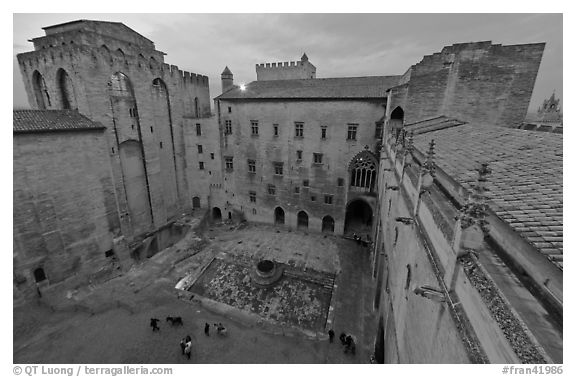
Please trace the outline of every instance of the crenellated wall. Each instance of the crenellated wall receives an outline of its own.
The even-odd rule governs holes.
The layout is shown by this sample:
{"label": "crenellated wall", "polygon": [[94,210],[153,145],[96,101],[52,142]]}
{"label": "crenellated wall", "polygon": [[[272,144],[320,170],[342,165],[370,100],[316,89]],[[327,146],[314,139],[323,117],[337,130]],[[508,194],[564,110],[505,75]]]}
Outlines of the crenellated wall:
{"label": "crenellated wall", "polygon": [[[34,39],[35,51],[19,54],[18,59],[30,103],[33,108],[60,109],[69,106],[105,126],[116,191],[119,202],[122,233],[130,239],[159,228],[191,206],[185,169],[184,119],[210,117],[209,77],[180,70],[177,66],[164,63],[163,53],[154,49],[154,44],[121,24],[114,24],[117,29],[109,29],[93,22],[81,22],[71,27],[66,26],[47,29],[47,36]],[[114,93],[114,77],[122,77],[125,94]],[[142,173],[126,177],[127,167],[141,165]],[[135,208],[134,203],[147,200],[150,214],[145,216],[146,208]],[[66,90],[62,90],[62,77],[66,77]],[[38,77],[42,77],[43,83],[40,88],[36,84]],[[133,147],[125,147],[129,141]],[[39,102],[39,96],[45,99]]]}
{"label": "crenellated wall", "polygon": [[266,80],[279,80],[302,79],[312,79],[316,78],[316,67],[310,63],[307,59],[302,61],[280,62],[256,64],[257,81]]}

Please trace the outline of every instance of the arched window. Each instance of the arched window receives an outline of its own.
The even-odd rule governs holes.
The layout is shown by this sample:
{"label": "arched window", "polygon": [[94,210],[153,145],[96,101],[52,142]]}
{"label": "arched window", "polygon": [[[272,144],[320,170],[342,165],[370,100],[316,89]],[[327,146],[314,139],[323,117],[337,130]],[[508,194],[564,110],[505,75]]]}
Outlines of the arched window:
{"label": "arched window", "polygon": [[350,166],[350,187],[356,188],[362,191],[367,191],[371,192],[374,191],[375,187],[377,172],[377,160],[369,151],[363,151],[354,158]]}
{"label": "arched window", "polygon": [[46,107],[51,107],[50,97],[43,77],[38,71],[34,71],[33,75],[32,80],[36,101],[38,108],[42,110],[48,108]]}
{"label": "arched window", "polygon": [[150,69],[153,69],[157,67],[157,62],[155,58],[153,57],[151,57],[149,63]]}
{"label": "arched window", "polygon": [[64,69],[59,69],[57,73],[57,80],[61,101],[62,109],[77,109],[77,106],[74,89],[72,81],[67,73]]}
{"label": "arched window", "polygon": [[117,72],[111,76],[110,84],[111,94],[113,96],[129,97],[133,97],[132,86],[128,77],[124,74],[120,72]]}

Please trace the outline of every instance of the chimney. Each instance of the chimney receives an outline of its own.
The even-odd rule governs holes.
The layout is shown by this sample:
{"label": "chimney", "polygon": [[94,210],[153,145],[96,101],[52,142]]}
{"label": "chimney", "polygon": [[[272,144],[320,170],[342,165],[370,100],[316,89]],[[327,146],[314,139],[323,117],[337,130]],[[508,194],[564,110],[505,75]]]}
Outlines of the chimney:
{"label": "chimney", "polygon": [[232,73],[227,66],[226,66],[224,70],[221,75],[221,76],[222,93],[224,93],[231,89],[234,86],[233,81],[233,75]]}

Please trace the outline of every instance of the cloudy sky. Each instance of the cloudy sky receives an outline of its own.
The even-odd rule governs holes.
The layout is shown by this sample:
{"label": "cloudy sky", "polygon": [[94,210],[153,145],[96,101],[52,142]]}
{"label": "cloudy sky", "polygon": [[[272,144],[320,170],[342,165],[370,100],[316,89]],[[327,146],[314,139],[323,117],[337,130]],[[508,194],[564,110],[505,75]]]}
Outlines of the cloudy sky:
{"label": "cloudy sky", "polygon": [[[255,80],[255,63],[299,60],[305,51],[310,60],[317,68],[317,77],[334,77],[402,74],[425,55],[440,51],[443,46],[464,42],[490,40],[494,43],[512,44],[547,42],[529,110],[535,110],[554,90],[562,98],[562,14],[557,14],[14,14],[13,55],[33,49],[28,39],[44,35],[42,27],[78,19],[89,19],[122,22],[153,41],[157,49],[166,53],[165,61],[182,69],[210,76],[211,96],[215,98],[220,92],[220,74],[226,65],[230,68],[237,84]],[[29,107],[17,63],[14,58],[14,107]]]}

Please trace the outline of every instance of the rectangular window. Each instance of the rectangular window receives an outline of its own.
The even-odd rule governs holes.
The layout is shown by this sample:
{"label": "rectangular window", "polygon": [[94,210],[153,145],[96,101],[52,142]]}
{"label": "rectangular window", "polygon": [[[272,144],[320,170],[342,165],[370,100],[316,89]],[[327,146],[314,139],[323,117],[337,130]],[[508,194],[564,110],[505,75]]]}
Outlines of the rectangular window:
{"label": "rectangular window", "polygon": [[358,125],[356,124],[348,124],[348,127],[347,140],[356,140],[357,131]]}
{"label": "rectangular window", "polygon": [[228,113],[231,113],[232,111],[232,109],[229,105],[228,107]]}
{"label": "rectangular window", "polygon": [[322,159],[323,155],[320,153],[314,153],[313,156],[315,165],[316,164],[322,164]]}
{"label": "rectangular window", "polygon": [[300,150],[298,150],[296,151],[297,155],[297,160],[300,161],[302,160],[302,151]]}
{"label": "rectangular window", "polygon": [[300,192],[300,188],[301,187],[298,186],[294,187],[294,192],[295,194],[299,194]]}
{"label": "rectangular window", "polygon": [[258,134],[258,121],[251,120],[251,132],[253,136],[257,136]]}
{"label": "rectangular window", "polygon": [[295,122],[295,137],[303,137],[303,131],[304,123],[300,122]]}
{"label": "rectangular window", "polygon": [[197,145],[199,155],[200,154],[204,153],[203,152],[203,148],[202,145]]}
{"label": "rectangular window", "polygon": [[274,162],[274,167],[275,175],[283,175],[283,162]]}
{"label": "rectangular window", "polygon": [[275,136],[279,136],[279,128],[278,124],[273,124],[274,137]]}
{"label": "rectangular window", "polygon": [[337,181],[337,185],[340,187],[344,186],[344,179],[342,178],[338,178]]}
{"label": "rectangular window", "polygon": [[276,187],[274,185],[270,184],[268,186],[268,194],[271,195],[276,195]]}
{"label": "rectangular window", "polygon": [[232,124],[231,120],[225,120],[225,134],[228,135],[232,134]]}
{"label": "rectangular window", "polygon": [[307,180],[303,180],[303,186],[305,187],[309,187],[309,180],[305,179]]}
{"label": "rectangular window", "polygon": [[333,195],[324,195],[324,203],[327,204],[332,204],[333,202]]}
{"label": "rectangular window", "polygon": [[233,157],[225,157],[225,168],[228,170],[233,170]]}
{"label": "rectangular window", "polygon": [[256,167],[255,160],[248,160],[248,169],[249,173],[256,173]]}
{"label": "rectangular window", "polygon": [[326,126],[322,126],[321,129],[321,139],[326,139],[327,129],[327,127]]}
{"label": "rectangular window", "polygon": [[214,160],[214,156],[215,158],[214,153],[210,153],[210,156],[212,160]]}
{"label": "rectangular window", "polygon": [[311,195],[310,200],[314,202],[315,200],[316,202],[316,196],[315,195]]}
{"label": "rectangular window", "polygon": [[255,203],[256,201],[256,192],[252,191],[249,192],[250,202]]}
{"label": "rectangular window", "polygon": [[202,133],[201,128],[201,124],[196,124],[196,132],[197,136],[201,136]]}
{"label": "rectangular window", "polygon": [[199,170],[204,170],[204,162],[199,162]]}

